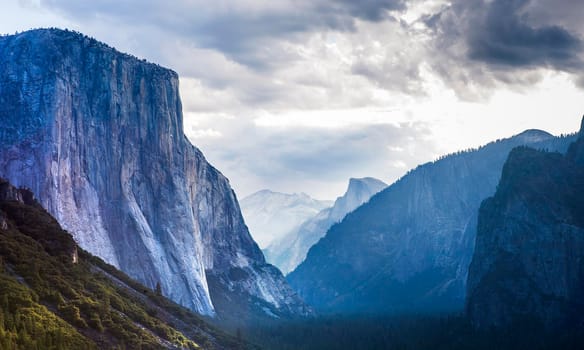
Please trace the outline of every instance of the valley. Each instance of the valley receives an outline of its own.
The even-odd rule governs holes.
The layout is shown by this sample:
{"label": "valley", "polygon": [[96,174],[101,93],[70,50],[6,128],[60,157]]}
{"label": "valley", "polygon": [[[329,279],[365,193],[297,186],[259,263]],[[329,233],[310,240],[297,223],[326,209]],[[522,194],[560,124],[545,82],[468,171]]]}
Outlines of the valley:
{"label": "valley", "polygon": [[[180,95],[178,73],[121,51],[77,31],[45,28],[0,37],[0,349],[316,349],[581,349],[584,342],[584,117],[578,132],[558,135],[532,128],[468,149],[444,155],[409,169],[394,161],[404,174],[389,184],[368,174],[351,162],[342,165],[352,172],[336,200],[318,200],[303,192],[286,193],[264,188],[239,200],[232,183],[185,134],[187,110]],[[413,155],[405,145],[388,147],[383,151]],[[313,183],[298,172],[298,185]],[[324,173],[329,170],[319,162],[310,165]],[[304,165],[305,158],[294,156],[294,162]],[[266,160],[263,171],[274,165]],[[406,122],[395,129],[411,127]]]}

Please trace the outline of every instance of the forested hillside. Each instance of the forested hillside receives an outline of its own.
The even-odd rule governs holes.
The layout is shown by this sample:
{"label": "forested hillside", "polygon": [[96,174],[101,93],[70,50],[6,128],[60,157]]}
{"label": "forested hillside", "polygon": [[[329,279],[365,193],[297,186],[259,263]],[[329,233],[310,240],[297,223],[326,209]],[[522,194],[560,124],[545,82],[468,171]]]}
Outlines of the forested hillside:
{"label": "forested hillside", "polygon": [[69,233],[63,231],[57,222],[36,202],[29,191],[14,188],[4,180],[0,181],[0,349],[7,349],[223,349],[238,348],[237,342],[209,326],[195,314],[163,297],[164,290],[153,291],[132,280],[123,273],[79,248]]}

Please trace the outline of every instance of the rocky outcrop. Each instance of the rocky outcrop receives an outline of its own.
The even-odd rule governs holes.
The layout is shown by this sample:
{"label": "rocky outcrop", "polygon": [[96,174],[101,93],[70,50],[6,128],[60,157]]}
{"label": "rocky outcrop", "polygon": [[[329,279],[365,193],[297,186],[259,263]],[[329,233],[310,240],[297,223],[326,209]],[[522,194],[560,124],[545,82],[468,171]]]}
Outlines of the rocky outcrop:
{"label": "rocky outcrop", "polygon": [[[302,314],[307,310],[276,270],[270,269],[244,224],[236,198],[227,179],[207,162],[201,152],[184,137],[177,73],[124,54],[80,34],[58,30],[35,30],[0,39],[0,174],[18,186],[27,187],[37,194],[42,205],[72,234],[81,247],[102,258],[150,287],[159,283],[164,294],[177,302],[203,314],[215,314],[213,298],[235,289],[239,292],[238,301],[255,299],[264,300],[274,314]],[[236,280],[229,277],[232,269],[246,271],[245,276]],[[208,276],[220,281],[209,288]],[[273,281],[279,282],[278,288],[269,288]]]}
{"label": "rocky outcrop", "polygon": [[572,144],[566,156],[556,153],[550,153],[522,147],[512,150],[503,169],[501,180],[494,196],[484,201],[480,209],[475,251],[469,271],[468,282],[467,312],[474,325],[479,328],[506,327],[523,323],[527,320],[539,322],[548,328],[560,328],[580,323],[584,320],[584,218],[584,164],[581,157],[584,152],[584,126],[578,140]]}
{"label": "rocky outcrop", "polygon": [[286,277],[308,304],[326,312],[367,313],[390,313],[462,310],[464,305],[468,267],[472,257],[476,232],[477,213],[481,202],[495,192],[503,165],[511,149],[523,144],[564,152],[574,137],[558,138],[542,131],[530,130],[511,138],[491,143],[479,149],[447,156],[435,162],[420,166],[349,214],[339,223],[332,226],[325,236],[309,250],[306,260]]}
{"label": "rocky outcrop", "polygon": [[322,210],[313,217],[310,218],[297,227],[275,241],[267,247],[264,251],[267,260],[278,267],[285,274],[289,273],[304,260],[308,251],[319,239],[323,237],[329,228],[334,224],[338,222],[348,213],[352,211],[365,202],[373,195],[388,186],[383,182],[373,178],[350,178],[347,190],[344,195],[336,199],[333,206]]}
{"label": "rocky outcrop", "polygon": [[10,184],[7,180],[0,178],[0,201],[13,201],[24,204],[30,205],[34,205],[34,197],[32,193],[28,190],[21,188],[17,188]]}
{"label": "rocky outcrop", "polygon": [[[10,185],[8,181],[0,178],[0,201],[12,200],[17,201],[22,201],[22,197],[20,193],[14,187]],[[5,213],[0,211],[0,230],[8,230],[8,222]]]}

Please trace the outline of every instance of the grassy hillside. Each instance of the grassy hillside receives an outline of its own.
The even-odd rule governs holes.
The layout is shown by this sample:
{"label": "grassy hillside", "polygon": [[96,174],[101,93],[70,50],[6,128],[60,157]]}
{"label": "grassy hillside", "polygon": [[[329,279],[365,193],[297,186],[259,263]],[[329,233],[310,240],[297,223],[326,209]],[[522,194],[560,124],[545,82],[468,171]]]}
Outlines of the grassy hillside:
{"label": "grassy hillside", "polygon": [[[243,344],[208,325],[196,315],[163,297],[163,291],[154,292],[134,281],[118,270],[77,247],[71,236],[60,228],[59,224],[41,207],[30,200],[0,200],[0,349],[221,349],[244,348]],[[7,183],[0,180],[0,192],[7,189]],[[32,198],[32,194],[19,190],[27,197]]]}

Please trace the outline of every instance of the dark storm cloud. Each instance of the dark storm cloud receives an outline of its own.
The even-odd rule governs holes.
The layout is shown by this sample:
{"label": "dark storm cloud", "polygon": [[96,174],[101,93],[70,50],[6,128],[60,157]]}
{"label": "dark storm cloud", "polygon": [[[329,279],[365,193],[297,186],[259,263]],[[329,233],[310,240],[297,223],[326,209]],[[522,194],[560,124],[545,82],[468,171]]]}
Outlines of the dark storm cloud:
{"label": "dark storm cloud", "polygon": [[[460,85],[459,90],[470,82],[491,89],[497,81],[509,84],[531,84],[536,80],[532,74],[525,76],[524,71],[535,68],[546,68],[573,73],[583,67],[582,21],[583,7],[581,0],[452,0],[440,14],[427,13],[426,24],[433,30],[428,45],[415,29],[401,20],[404,34],[379,33],[375,37],[388,46],[397,41],[406,51],[399,48],[386,51],[385,63],[367,62],[367,55],[353,63],[351,74],[363,76],[375,84],[389,90],[402,90],[407,93],[420,95],[421,90],[419,68],[426,61],[448,82]],[[393,21],[410,8],[430,1],[424,0],[281,0],[276,1],[256,0],[242,0],[227,3],[199,0],[180,0],[165,2],[150,0],[111,1],[107,0],[84,2],[61,0],[41,0],[41,5],[78,20],[101,21],[106,20],[138,31],[164,33],[170,38],[180,38],[183,44],[216,50],[237,63],[266,74],[289,66],[302,58],[294,45],[303,46],[309,34],[331,30],[344,33],[357,31],[356,20],[374,23],[389,20]],[[423,47],[413,56],[408,47]],[[404,67],[405,73],[396,73],[393,67]],[[286,49],[282,43],[291,44]]]}
{"label": "dark storm cloud", "polygon": [[116,20],[122,24],[144,27],[157,27],[164,31],[171,31],[174,36],[179,36],[198,46],[216,49],[239,62],[258,69],[265,69],[277,63],[267,59],[265,51],[271,39],[293,39],[295,35],[320,30],[351,31],[355,29],[355,20],[378,21],[388,18],[387,11],[405,9],[405,0],[366,0],[362,1],[342,0],[325,0],[277,1],[271,4],[261,0],[251,0],[236,2],[228,6],[207,1],[189,1],[183,0],[170,2],[130,0],[121,2],[106,0],[87,2],[80,2],[64,0],[41,0],[42,5],[74,18],[102,19],[106,18]]}
{"label": "dark storm cloud", "polygon": [[471,59],[482,61],[490,64],[508,66],[512,68],[538,66],[552,67],[561,70],[574,70],[582,67],[582,61],[578,56],[582,51],[582,43],[580,39],[565,29],[556,25],[535,27],[525,22],[528,16],[521,13],[531,1],[529,0],[496,0],[489,4],[485,17],[479,23],[472,26],[472,30],[468,39],[469,49],[469,55]]}
{"label": "dark storm cloud", "polygon": [[[431,29],[433,37],[430,52],[434,54],[431,58],[432,67],[457,94],[466,99],[481,99],[502,84],[520,87],[533,85],[541,79],[538,69],[548,69],[570,73],[576,81],[584,65],[584,45],[582,38],[584,28],[565,13],[582,12],[582,4],[571,0],[492,0],[458,0],[436,14],[428,15],[423,22]],[[562,7],[564,11],[555,11],[556,7]]]}
{"label": "dark storm cloud", "polygon": [[392,10],[404,10],[406,5],[406,0],[363,0],[359,1],[351,0],[334,0],[327,3],[322,13],[329,13],[334,9],[340,10],[341,13],[345,12],[350,16],[371,21],[379,21],[387,18],[387,11]]}

